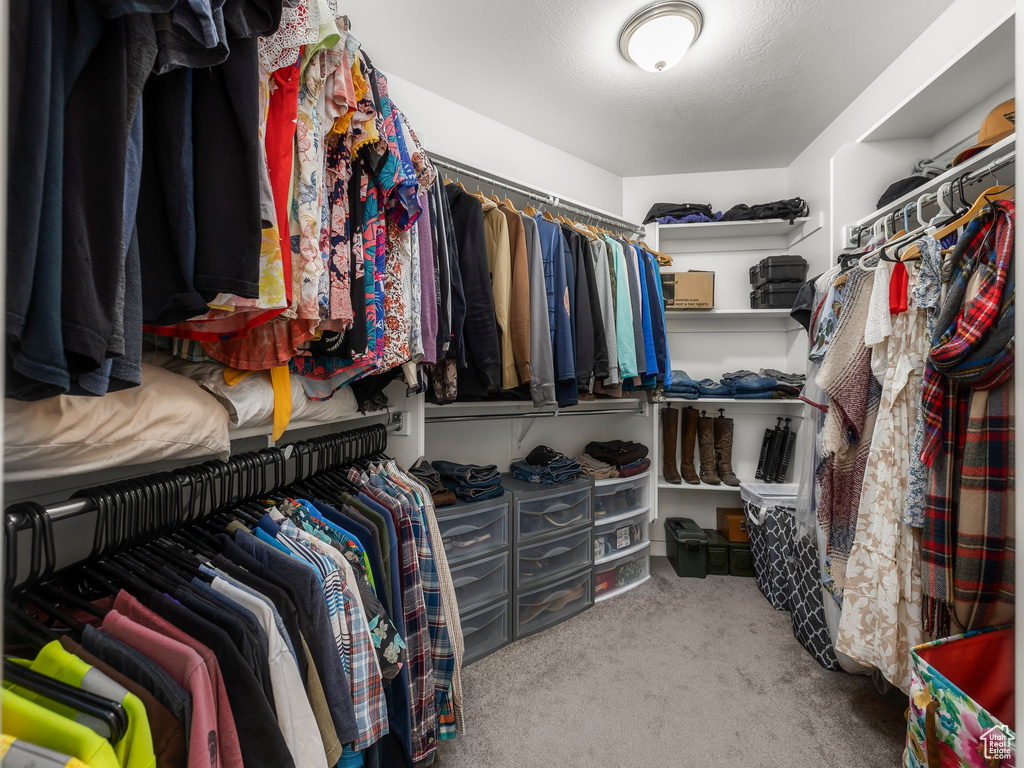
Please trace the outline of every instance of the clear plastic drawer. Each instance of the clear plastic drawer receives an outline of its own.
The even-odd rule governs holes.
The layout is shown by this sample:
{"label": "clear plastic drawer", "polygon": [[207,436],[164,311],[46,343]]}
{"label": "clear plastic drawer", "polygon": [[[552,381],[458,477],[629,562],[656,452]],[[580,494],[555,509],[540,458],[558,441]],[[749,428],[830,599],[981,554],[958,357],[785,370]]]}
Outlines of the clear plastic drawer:
{"label": "clear plastic drawer", "polygon": [[497,506],[438,518],[438,524],[448,561],[453,564],[506,547],[508,543],[509,506],[506,502]]}
{"label": "clear plastic drawer", "polygon": [[451,576],[455,589],[460,615],[482,604],[509,593],[509,573],[508,552],[503,553],[474,562],[451,568]]}
{"label": "clear plastic drawer", "polygon": [[554,494],[550,496],[516,501],[517,522],[520,540],[533,539],[565,529],[576,528],[591,521],[591,488],[568,493]]}
{"label": "clear plastic drawer", "polygon": [[645,511],[631,517],[607,523],[595,525],[593,536],[594,561],[597,566],[623,554],[641,547],[649,541],[649,526],[648,513]]}
{"label": "clear plastic drawer", "polygon": [[630,516],[650,508],[650,474],[646,474],[630,478],[602,480],[598,481],[595,487],[594,510],[595,524]]}
{"label": "clear plastic drawer", "polygon": [[463,664],[468,665],[492,653],[510,642],[510,631],[509,602],[506,600],[498,605],[475,612],[460,618],[463,633],[465,649]]}
{"label": "clear plastic drawer", "polygon": [[527,546],[519,548],[516,556],[517,576],[516,584],[520,589],[573,571],[591,564],[591,532],[589,528],[578,532],[556,538],[544,543]]}
{"label": "clear plastic drawer", "polygon": [[589,568],[584,571],[568,577],[551,585],[517,595],[514,617],[515,626],[514,638],[520,638],[555,625],[573,616],[592,605],[592,572]]}

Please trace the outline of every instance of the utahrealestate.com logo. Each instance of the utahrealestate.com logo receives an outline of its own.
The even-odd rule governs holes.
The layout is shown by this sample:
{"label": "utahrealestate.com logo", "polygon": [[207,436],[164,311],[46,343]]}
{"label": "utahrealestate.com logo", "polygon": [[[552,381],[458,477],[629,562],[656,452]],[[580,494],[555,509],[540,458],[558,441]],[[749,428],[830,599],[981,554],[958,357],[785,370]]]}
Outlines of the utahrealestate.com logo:
{"label": "utahrealestate.com logo", "polygon": [[984,759],[989,760],[1008,760],[1013,758],[1015,734],[1005,725],[998,725],[987,730],[980,736],[984,749]]}

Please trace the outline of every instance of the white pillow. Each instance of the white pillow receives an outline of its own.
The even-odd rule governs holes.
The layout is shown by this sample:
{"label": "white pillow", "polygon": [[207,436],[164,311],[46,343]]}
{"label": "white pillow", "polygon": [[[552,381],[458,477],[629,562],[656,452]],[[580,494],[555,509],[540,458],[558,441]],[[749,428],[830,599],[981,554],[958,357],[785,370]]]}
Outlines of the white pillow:
{"label": "white pillow", "polygon": [[112,393],[100,398],[63,396],[32,402],[5,399],[4,479],[9,482],[30,481],[86,473],[118,466],[197,457],[227,459],[230,451],[227,413],[216,399],[187,378],[155,366],[143,363],[141,386]]}

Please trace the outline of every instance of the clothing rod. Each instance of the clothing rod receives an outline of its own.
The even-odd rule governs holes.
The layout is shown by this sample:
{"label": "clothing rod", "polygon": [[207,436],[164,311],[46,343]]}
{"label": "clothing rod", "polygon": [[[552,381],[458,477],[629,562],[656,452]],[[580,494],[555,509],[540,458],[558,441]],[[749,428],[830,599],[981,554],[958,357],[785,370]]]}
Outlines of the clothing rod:
{"label": "clothing rod", "polygon": [[[84,498],[73,498],[65,501],[52,503],[44,506],[47,516],[54,522],[80,515],[92,510],[94,506],[91,500]],[[287,463],[297,459],[298,453],[288,451],[290,444],[286,444],[278,449],[285,453]],[[177,479],[183,490],[191,487],[192,483],[186,474],[177,475]],[[384,426],[387,432],[399,430],[402,426],[401,420],[378,426]],[[323,436],[328,438],[343,435],[354,434],[360,430],[358,428]],[[262,458],[267,455],[258,451],[239,455],[248,456],[254,456]],[[191,465],[176,471],[182,473],[187,472],[197,465]],[[144,482],[149,476],[143,475],[132,479]],[[18,529],[23,529],[28,526],[20,525]],[[115,484],[122,481],[114,481],[109,484]],[[176,474],[173,469],[169,474]],[[295,466],[296,474],[299,466]],[[229,462],[219,462],[225,464]]]}
{"label": "clothing rod", "polygon": [[[871,224],[851,227],[850,232],[853,237],[857,237],[861,233],[869,231],[880,222],[892,216],[901,217],[904,210],[908,208],[908,214],[916,208],[920,200],[923,205],[931,205],[938,201],[939,190],[934,192],[923,194],[916,200],[911,200],[901,208],[893,210],[876,220]],[[963,175],[964,185],[976,182],[1015,162],[1015,150],[1012,150],[1005,155],[976,170]],[[946,181],[939,185],[940,190],[946,184],[956,185],[960,176],[956,179]]]}
{"label": "clothing rod", "polygon": [[428,416],[424,419],[428,423],[477,421],[482,420],[499,420],[526,419],[615,414],[641,415],[644,411],[645,403],[640,402],[636,408],[591,409],[581,410],[569,409],[562,411],[523,412],[509,413],[497,413],[474,415]]}
{"label": "clothing rod", "polygon": [[592,211],[563,201],[558,197],[532,189],[528,189],[498,178],[486,175],[428,153],[432,164],[449,170],[459,175],[465,175],[478,180],[486,185],[496,186],[542,204],[561,210],[568,211],[601,223],[642,235],[646,231],[642,226]]}

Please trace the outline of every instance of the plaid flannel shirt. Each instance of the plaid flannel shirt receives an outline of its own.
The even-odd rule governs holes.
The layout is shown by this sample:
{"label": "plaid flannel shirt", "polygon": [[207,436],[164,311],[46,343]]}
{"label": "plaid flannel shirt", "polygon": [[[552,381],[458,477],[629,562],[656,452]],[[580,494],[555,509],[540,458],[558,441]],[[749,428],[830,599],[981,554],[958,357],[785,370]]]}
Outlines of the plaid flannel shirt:
{"label": "plaid flannel shirt", "polygon": [[400,542],[400,568],[406,633],[407,661],[409,669],[410,702],[412,733],[413,761],[417,764],[428,764],[436,751],[437,729],[437,716],[434,693],[435,689],[428,621],[421,584],[417,548],[410,517],[402,512],[399,502],[372,482],[371,476],[352,467],[349,471],[349,481],[362,488],[369,497],[393,513]]}
{"label": "plaid flannel shirt", "polygon": [[461,673],[464,654],[464,642],[457,602],[457,598],[433,505],[428,489],[417,479],[390,462],[389,466],[414,490],[423,502],[424,515],[432,543],[443,605],[453,652],[453,671],[449,695],[441,711],[440,738],[444,740],[454,738],[457,732],[466,733],[462,703],[462,690]]}
{"label": "plaid flannel shirt", "polygon": [[322,576],[329,609],[332,602],[339,608],[338,615],[344,619],[337,625],[342,628],[341,636],[335,635],[342,648],[342,658],[350,679],[351,692],[359,735],[352,747],[357,751],[365,749],[389,732],[386,705],[374,648],[366,620],[353,593],[345,581],[344,574],[327,554],[317,551],[317,547],[325,545],[300,529],[291,520],[283,519],[280,524],[282,536],[278,538],[290,549],[295,556],[312,564]]}
{"label": "plaid flannel shirt", "polygon": [[[432,658],[434,671],[436,707],[439,713],[444,711],[444,702],[449,698],[455,661],[454,654],[443,605],[437,567],[433,554],[422,502],[415,494],[394,484],[393,478],[379,475],[370,480],[384,485],[402,504],[413,523],[413,530],[416,538],[423,592],[430,629]],[[390,461],[385,469],[392,475],[397,475],[397,467]]]}

